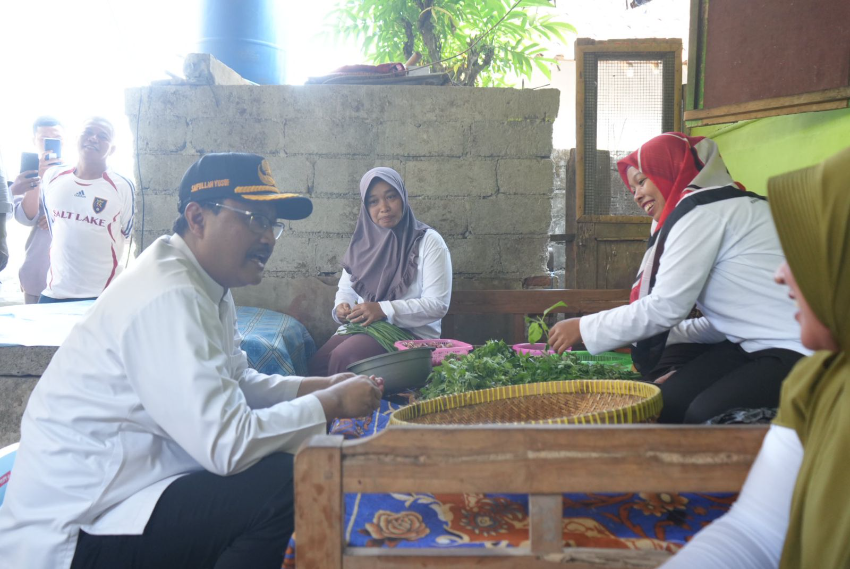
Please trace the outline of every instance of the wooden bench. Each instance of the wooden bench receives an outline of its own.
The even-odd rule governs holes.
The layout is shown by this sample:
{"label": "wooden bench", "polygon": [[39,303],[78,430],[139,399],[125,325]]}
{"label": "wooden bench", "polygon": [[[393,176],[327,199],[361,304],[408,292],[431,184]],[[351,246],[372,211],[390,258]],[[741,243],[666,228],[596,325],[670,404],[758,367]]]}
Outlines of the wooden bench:
{"label": "wooden bench", "polygon": [[[298,569],[448,568],[549,569],[556,566],[577,569],[656,567],[669,557],[665,552],[562,547],[562,494],[569,492],[738,492],[765,436],[767,426],[740,426],[728,427],[632,425],[626,426],[562,427],[541,426],[441,427],[393,427],[373,437],[359,441],[343,441],[342,436],[314,436],[301,448],[295,460],[296,562]],[[528,493],[530,547],[506,549],[407,549],[347,548],[344,542],[344,493]]]}
{"label": "wooden bench", "polygon": [[513,290],[453,291],[448,313],[442,320],[442,337],[456,339],[455,320],[456,315],[505,314],[513,316],[510,335],[506,340],[510,343],[520,343],[525,341],[525,316],[531,314],[541,314],[551,306],[561,301],[565,302],[567,306],[553,309],[552,313],[556,313],[577,316],[594,313],[628,304],[630,291],[626,289],[609,290],[605,289],[535,289],[533,290]]}

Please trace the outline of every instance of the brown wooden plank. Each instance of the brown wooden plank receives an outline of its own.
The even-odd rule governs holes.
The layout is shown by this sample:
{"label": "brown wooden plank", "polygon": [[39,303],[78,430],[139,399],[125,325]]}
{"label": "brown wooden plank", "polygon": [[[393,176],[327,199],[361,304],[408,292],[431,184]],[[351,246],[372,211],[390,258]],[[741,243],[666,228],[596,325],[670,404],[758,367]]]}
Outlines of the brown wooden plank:
{"label": "brown wooden plank", "polygon": [[466,569],[473,568],[504,569],[551,569],[556,566],[572,569],[648,569],[657,567],[670,558],[669,553],[659,551],[586,548],[568,548],[558,552],[545,555],[535,555],[522,548],[461,550],[457,549],[401,549],[349,548],[345,553],[343,566],[347,569],[398,568],[402,569],[415,568]]}
{"label": "brown wooden plank", "polygon": [[597,286],[605,288],[622,289],[631,286],[635,280],[635,276],[639,270],[640,262],[646,250],[646,238],[637,238],[597,237]]}
{"label": "brown wooden plank", "polygon": [[699,89],[697,75],[699,47],[699,35],[700,23],[699,19],[700,9],[700,0],[690,0],[689,44],[688,55],[689,59],[688,64],[687,93],[686,110],[690,110],[698,108]]}
{"label": "brown wooden plank", "polygon": [[576,286],[580,289],[598,289],[597,272],[596,268],[597,262],[597,243],[595,234],[597,224],[579,221],[578,225],[576,265]]}
{"label": "brown wooden plank", "polygon": [[683,105],[682,96],[683,91],[682,86],[682,52],[683,48],[681,40],[675,49],[674,63],[675,67],[674,86],[674,117],[673,128],[675,132],[682,132]]}
{"label": "brown wooden plank", "polygon": [[565,252],[564,281],[563,286],[566,288],[576,288],[575,275],[576,245],[577,228],[576,223],[577,218],[576,201],[576,150],[571,148],[565,169],[565,233],[571,238],[565,242]]}
{"label": "brown wooden plank", "polygon": [[681,38],[650,38],[602,40],[595,40],[587,38],[578,38],[576,42],[576,50],[580,47],[586,52],[667,52],[674,51],[682,47],[682,42]]}
{"label": "brown wooden plank", "polygon": [[345,492],[521,493],[550,494],[569,492],[628,492],[632,491],[669,492],[726,492],[740,489],[767,429],[763,426],[723,427],[690,426],[618,425],[614,426],[498,426],[457,428],[449,427],[393,427],[370,439],[343,443],[343,488]]}
{"label": "brown wooden plank", "polygon": [[735,104],[835,89],[850,86],[850,34],[847,29],[850,18],[850,3],[846,0],[813,0],[806,2],[777,2],[726,0],[710,0],[707,15],[708,24],[705,43],[704,76],[704,108],[709,109]]}
{"label": "brown wooden plank", "polygon": [[844,99],[834,101],[818,103],[810,103],[786,107],[781,107],[759,111],[751,111],[742,113],[727,115],[721,115],[705,119],[687,120],[688,126],[692,128],[698,126],[703,126],[736,122],[755,119],[809,112],[826,111],[850,107],[850,100]]}
{"label": "brown wooden plank", "polygon": [[453,291],[448,314],[539,314],[561,300],[569,306],[555,309],[555,313],[593,313],[627,304],[630,291],[625,289],[612,290],[576,289],[540,289],[536,290],[499,290],[477,291]]}
{"label": "brown wooden plank", "polygon": [[338,569],[342,567],[343,522],[341,472],[341,454],[342,436],[317,435],[308,440],[296,455],[294,470],[295,500],[295,527],[298,543],[296,562],[299,569]]}
{"label": "brown wooden plank", "polygon": [[529,496],[529,525],[530,549],[533,554],[541,555],[562,552],[564,546],[563,531],[563,496],[559,494],[550,494],[544,495],[534,494]]}
{"label": "brown wooden plank", "polygon": [[693,110],[685,113],[685,120],[698,120],[739,114],[756,111],[763,111],[771,109],[778,109],[820,103],[850,99],[850,86],[790,96],[759,100],[707,109]]}

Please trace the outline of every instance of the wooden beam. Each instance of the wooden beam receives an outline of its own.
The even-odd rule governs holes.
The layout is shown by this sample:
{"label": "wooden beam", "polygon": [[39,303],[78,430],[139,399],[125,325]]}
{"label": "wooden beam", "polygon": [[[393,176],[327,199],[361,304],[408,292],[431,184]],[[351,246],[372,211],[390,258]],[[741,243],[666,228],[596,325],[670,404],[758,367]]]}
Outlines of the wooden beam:
{"label": "wooden beam", "polygon": [[295,496],[295,527],[298,543],[296,550],[296,562],[299,569],[342,569],[343,518],[343,500],[341,478],[341,454],[342,436],[317,435],[308,440],[298,452],[294,468]]}
{"label": "wooden beam", "polygon": [[777,108],[760,111],[750,111],[742,113],[718,116],[704,119],[692,120],[686,120],[686,123],[689,128],[719,124],[724,124],[770,117],[795,114],[807,112],[815,112],[847,108],[850,104],[850,100],[838,100],[836,101],[817,103],[810,103],[794,106]]}
{"label": "wooden beam", "polygon": [[549,554],[562,552],[564,546],[563,531],[563,496],[559,494],[548,494],[544,495],[532,494],[529,498],[529,519],[530,549],[533,554]]}
{"label": "wooden beam", "polygon": [[630,291],[626,289],[605,290],[565,289],[540,289],[538,290],[500,290],[478,291],[453,291],[448,313],[453,315],[458,314],[513,314],[517,315],[540,314],[559,301],[565,302],[568,306],[554,309],[552,313],[565,313],[574,314],[593,313],[628,304]]}
{"label": "wooden beam", "polygon": [[670,553],[660,551],[587,548],[568,548],[555,553],[536,555],[523,548],[477,549],[407,549],[347,548],[343,566],[347,569],[357,569],[392,568],[407,569],[431,567],[442,569],[468,569],[472,567],[492,569],[551,569],[556,566],[572,569],[645,569],[657,567],[670,558]]}
{"label": "wooden beam", "polygon": [[[790,96],[759,100],[707,109],[691,110],[685,113],[685,121],[701,121],[701,124],[717,124],[723,122],[730,122],[780,114],[789,114],[814,110],[823,110],[846,107],[850,96],[850,86]],[[832,103],[831,107],[826,107],[822,105]]]}
{"label": "wooden beam", "polygon": [[343,491],[348,492],[381,493],[393,492],[557,494],[567,492],[731,492],[739,490],[760,447],[767,427],[618,425],[614,426],[490,426],[457,428],[449,427],[393,427],[367,440],[343,443]]}
{"label": "wooden beam", "polygon": [[576,219],[580,219],[584,214],[585,168],[585,153],[584,149],[585,141],[584,133],[585,129],[584,115],[585,111],[584,48],[583,40],[581,38],[576,41],[575,48],[576,72],[576,130],[575,167],[575,203]]}
{"label": "wooden beam", "polygon": [[598,40],[587,38],[578,38],[576,41],[576,49],[581,47],[583,51],[590,52],[670,52],[682,48],[682,42],[681,38],[652,38],[644,39],[640,38],[632,39]]}

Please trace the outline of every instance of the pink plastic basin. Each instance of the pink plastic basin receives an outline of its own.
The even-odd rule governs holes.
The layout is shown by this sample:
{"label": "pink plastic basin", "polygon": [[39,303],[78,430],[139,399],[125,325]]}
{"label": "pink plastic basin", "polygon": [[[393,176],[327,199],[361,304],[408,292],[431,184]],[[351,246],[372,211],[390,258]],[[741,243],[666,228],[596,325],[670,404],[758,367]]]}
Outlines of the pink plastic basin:
{"label": "pink plastic basin", "polygon": [[[543,343],[536,343],[532,344],[526,343],[512,345],[512,349],[518,353],[533,355],[543,355],[547,344]],[[546,354],[556,354],[554,350],[549,349],[545,351]],[[572,349],[569,347],[568,351]]]}
{"label": "pink plastic basin", "polygon": [[394,345],[400,350],[406,350],[411,348],[426,347],[435,348],[432,353],[432,366],[440,365],[440,364],[447,354],[452,353],[463,354],[467,354],[473,349],[472,345],[457,340],[449,339],[435,339],[433,340],[407,340],[395,342]]}

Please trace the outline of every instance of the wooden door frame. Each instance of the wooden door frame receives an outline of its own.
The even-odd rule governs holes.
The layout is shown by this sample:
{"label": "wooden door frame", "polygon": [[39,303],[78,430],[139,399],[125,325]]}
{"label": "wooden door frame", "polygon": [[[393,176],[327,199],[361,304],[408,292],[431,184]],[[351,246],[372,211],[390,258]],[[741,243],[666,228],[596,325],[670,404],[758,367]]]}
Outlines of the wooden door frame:
{"label": "wooden door frame", "polygon": [[674,80],[673,130],[681,133],[682,105],[682,43],[681,39],[638,39],[598,41],[585,38],[578,38],[575,45],[576,74],[576,174],[576,218],[579,223],[593,222],[614,223],[620,222],[637,223],[652,223],[650,218],[641,216],[619,215],[585,215],[584,210],[585,177],[584,134],[585,84],[583,72],[584,57],[585,53],[613,53],[617,52],[634,53],[645,53],[674,52],[675,69]]}

